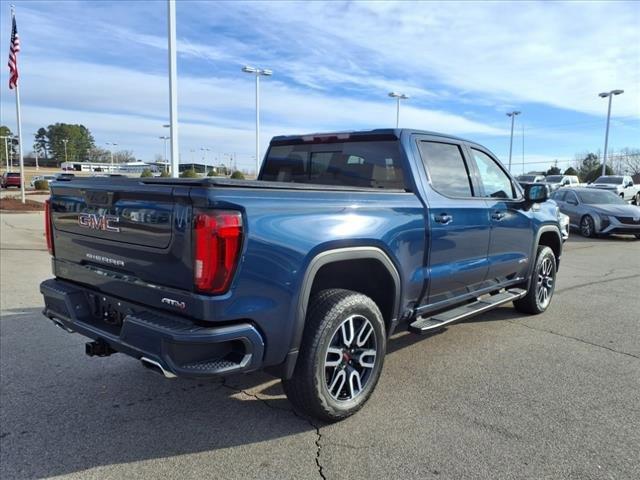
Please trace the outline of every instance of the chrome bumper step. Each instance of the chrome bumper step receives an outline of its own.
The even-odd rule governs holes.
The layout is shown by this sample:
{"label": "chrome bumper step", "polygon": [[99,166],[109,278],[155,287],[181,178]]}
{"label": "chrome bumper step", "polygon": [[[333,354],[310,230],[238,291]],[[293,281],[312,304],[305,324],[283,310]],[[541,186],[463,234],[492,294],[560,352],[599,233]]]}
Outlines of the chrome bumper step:
{"label": "chrome bumper step", "polygon": [[439,313],[431,317],[419,317],[409,325],[409,330],[418,334],[427,334],[453,323],[458,322],[498,307],[502,305],[521,298],[526,295],[527,291],[523,289],[513,288],[502,292],[482,298],[474,302]]}

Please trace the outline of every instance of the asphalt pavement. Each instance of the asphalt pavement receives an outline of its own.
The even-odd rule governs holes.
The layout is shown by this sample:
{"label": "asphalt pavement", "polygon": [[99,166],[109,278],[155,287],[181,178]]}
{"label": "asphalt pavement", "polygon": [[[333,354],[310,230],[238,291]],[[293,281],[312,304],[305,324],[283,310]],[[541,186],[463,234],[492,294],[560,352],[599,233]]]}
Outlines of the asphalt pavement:
{"label": "asphalt pavement", "polygon": [[51,477],[92,479],[172,478],[189,479],[341,479],[379,478],[494,479],[639,479],[640,468],[640,241],[627,237],[586,240],[573,235],[565,247],[553,303],[544,315],[532,317],[519,314],[509,305],[426,338],[402,332],[393,337],[378,388],[363,410],[341,423],[323,424],[294,413],[277,380],[264,374],[237,376],[221,381],[167,380],[142,368],[138,362],[123,355],[91,359],[84,354],[85,338],[63,332],[42,316],[38,282],[50,277],[50,260],[44,244],[41,214],[0,214],[0,477],[4,480]]}

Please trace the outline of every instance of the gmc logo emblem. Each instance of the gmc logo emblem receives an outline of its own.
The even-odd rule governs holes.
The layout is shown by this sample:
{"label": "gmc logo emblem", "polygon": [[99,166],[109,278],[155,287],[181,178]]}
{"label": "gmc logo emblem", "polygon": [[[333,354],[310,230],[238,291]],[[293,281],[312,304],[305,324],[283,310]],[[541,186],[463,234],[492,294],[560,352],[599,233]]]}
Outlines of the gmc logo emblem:
{"label": "gmc logo emblem", "polygon": [[113,225],[119,223],[120,220],[118,216],[102,214],[97,214],[81,213],[78,217],[78,224],[83,227],[97,230],[108,231],[118,233],[120,232],[120,228]]}

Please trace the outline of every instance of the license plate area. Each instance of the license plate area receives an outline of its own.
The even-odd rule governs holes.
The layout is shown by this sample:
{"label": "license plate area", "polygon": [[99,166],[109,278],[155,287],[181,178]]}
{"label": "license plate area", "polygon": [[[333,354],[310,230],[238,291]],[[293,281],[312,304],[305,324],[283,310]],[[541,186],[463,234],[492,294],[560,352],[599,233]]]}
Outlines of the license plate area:
{"label": "license plate area", "polygon": [[119,333],[126,316],[133,313],[131,306],[126,303],[112,297],[94,293],[89,293],[87,297],[93,323],[101,328],[117,334]]}

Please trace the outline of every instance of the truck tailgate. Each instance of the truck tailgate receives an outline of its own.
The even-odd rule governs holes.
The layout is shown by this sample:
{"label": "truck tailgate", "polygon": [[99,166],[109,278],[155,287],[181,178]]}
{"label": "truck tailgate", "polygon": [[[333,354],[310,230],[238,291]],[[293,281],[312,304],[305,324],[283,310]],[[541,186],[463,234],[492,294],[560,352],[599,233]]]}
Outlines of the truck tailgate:
{"label": "truck tailgate", "polygon": [[58,182],[52,186],[51,213],[56,261],[68,262],[96,269],[115,272],[153,284],[191,290],[193,283],[193,274],[191,258],[190,214],[189,187],[170,185],[145,185],[136,181],[122,182],[111,182],[107,180],[90,179],[83,181]]}

